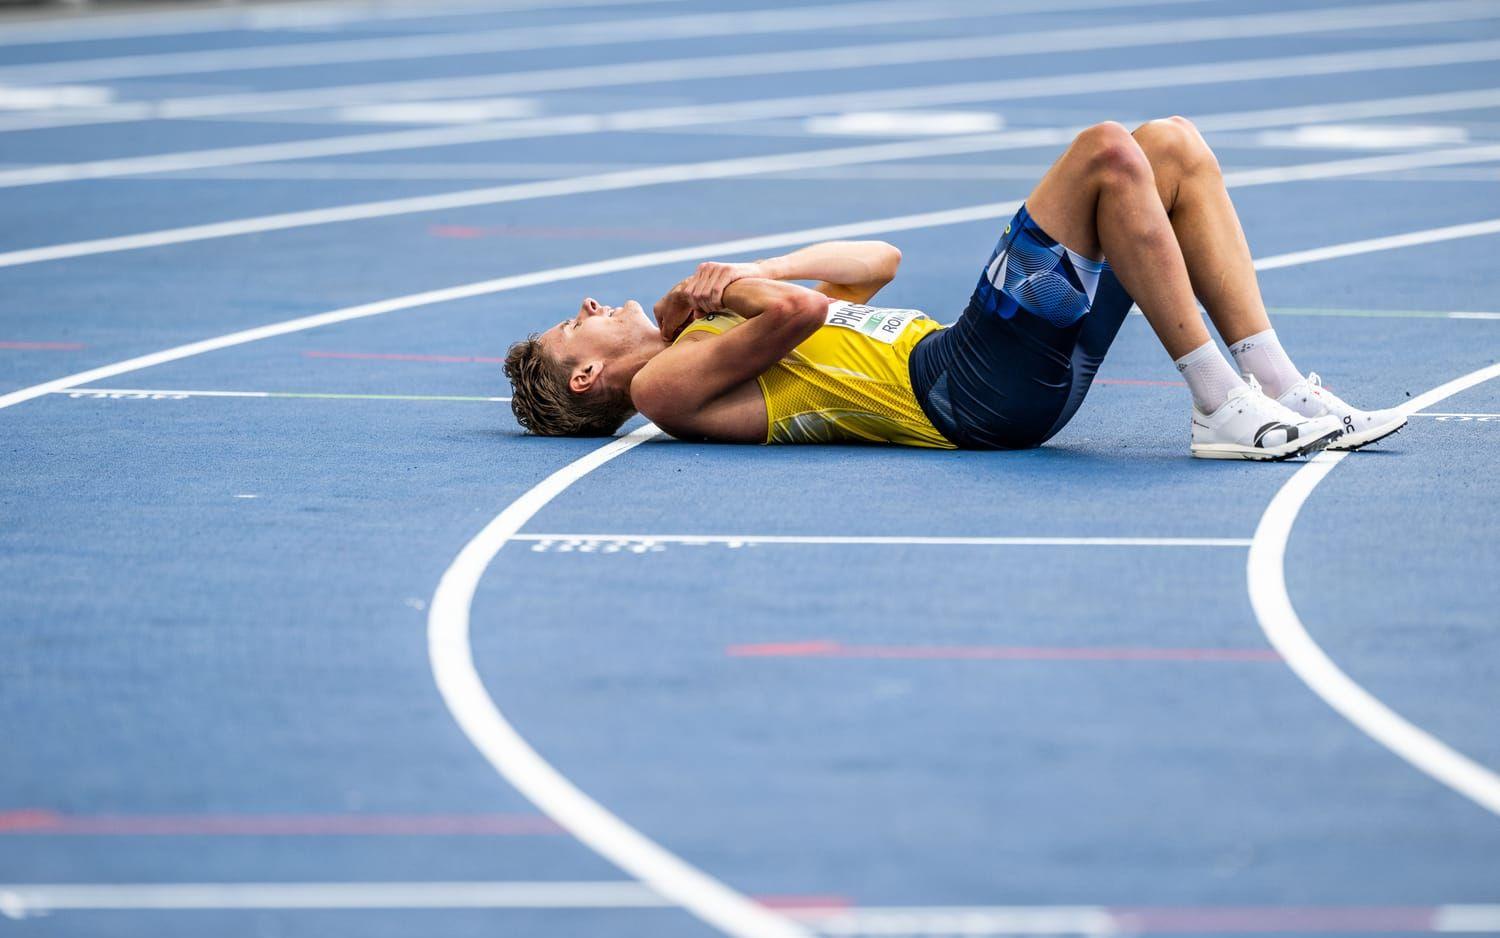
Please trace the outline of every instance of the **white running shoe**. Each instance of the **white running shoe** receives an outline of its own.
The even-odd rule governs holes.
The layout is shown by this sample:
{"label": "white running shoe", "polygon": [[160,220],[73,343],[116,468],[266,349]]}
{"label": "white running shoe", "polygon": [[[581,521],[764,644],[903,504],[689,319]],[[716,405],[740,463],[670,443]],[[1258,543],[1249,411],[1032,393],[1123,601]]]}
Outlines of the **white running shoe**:
{"label": "white running shoe", "polygon": [[1248,386],[1231,391],[1226,402],[1211,414],[1205,414],[1193,406],[1191,455],[1200,458],[1265,460],[1283,460],[1302,456],[1321,450],[1340,436],[1342,422],[1335,416],[1303,417],[1263,394],[1254,378],[1247,376]]}
{"label": "white running shoe", "polygon": [[1342,424],[1341,436],[1327,448],[1334,450],[1354,450],[1394,434],[1407,424],[1407,417],[1397,408],[1369,411],[1362,411],[1353,407],[1323,386],[1319,375],[1315,371],[1283,393],[1278,401],[1303,417],[1318,417],[1329,415],[1339,418]]}

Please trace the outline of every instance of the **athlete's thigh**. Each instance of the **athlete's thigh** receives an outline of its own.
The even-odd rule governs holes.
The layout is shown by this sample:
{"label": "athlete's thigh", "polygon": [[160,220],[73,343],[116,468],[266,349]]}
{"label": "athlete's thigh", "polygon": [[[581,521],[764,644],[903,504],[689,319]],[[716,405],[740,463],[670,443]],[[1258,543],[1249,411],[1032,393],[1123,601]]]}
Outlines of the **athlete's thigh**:
{"label": "athlete's thigh", "polygon": [[1053,239],[1079,254],[1096,259],[1101,258],[1103,253],[1098,238],[1096,217],[1098,196],[1098,184],[1092,143],[1081,134],[1049,169],[1027,198],[1026,207],[1033,220]]}

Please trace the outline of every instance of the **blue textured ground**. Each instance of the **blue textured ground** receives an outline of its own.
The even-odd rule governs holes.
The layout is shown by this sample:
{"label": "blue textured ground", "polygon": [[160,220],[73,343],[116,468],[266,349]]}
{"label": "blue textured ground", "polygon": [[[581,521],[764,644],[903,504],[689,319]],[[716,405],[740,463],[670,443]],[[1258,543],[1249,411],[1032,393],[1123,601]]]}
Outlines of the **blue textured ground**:
{"label": "blue textured ground", "polygon": [[[1131,317],[1076,421],[1044,449],[1007,454],[649,443],[591,473],[541,510],[523,532],[636,537],[573,550],[565,539],[511,543],[486,572],[473,607],[474,657],[491,695],[530,743],[583,790],[656,842],[746,895],[810,905],[1161,907],[1151,932],[1439,930],[1433,907],[1500,902],[1500,818],[1415,770],[1329,709],[1271,654],[1246,594],[1246,548],[781,544],[638,547],[653,534],[1247,538],[1295,465],[1201,464],[1187,458],[1186,394],[1142,318]],[[48,394],[0,413],[0,935],[691,935],[711,931],[687,912],[665,909],[35,910],[6,892],[34,884],[619,882],[623,873],[550,824],[481,758],[442,703],[428,665],[426,604],[455,555],[496,513],[599,442],[524,438],[500,401],[319,396],[489,397],[508,393],[497,362],[509,341],[574,309],[581,294],[652,301],[679,273],[680,263],[455,300],[240,345],[96,382],[98,388],[281,392],[315,397],[168,397]],[[0,267],[0,394],[203,338],[414,292],[617,256],[1022,197],[1060,148],[1049,146],[551,197]],[[0,19],[0,86],[44,79],[113,90],[119,102],[670,60],[1158,22],[1153,45],[868,67],[594,86],[525,94],[542,117],[1500,39],[1500,16],[1477,3],[1438,23],[1176,42],[1174,20],[1308,9],[1306,3],[1221,0],[1000,14],[976,0],[968,17],[861,26],[863,3],[834,28],[289,67],[211,71],[72,81],[64,64],[128,56],[668,17],[775,5],[689,0],[210,31],[40,43]],[[1491,770],[1500,765],[1499,419],[1417,417],[1400,437],[1344,461],[1306,503],[1287,550],[1288,590],[1308,630],[1351,677],[1398,712]],[[815,135],[797,116],[664,130],[552,136],[6,188],[0,204],[0,252],[267,214],[625,169],[920,138]],[[1500,348],[1495,234],[1267,271],[1262,287],[1293,356],[1357,403],[1392,404],[1496,361]],[[1234,195],[1258,257],[1500,216],[1500,175],[1494,155],[1452,167],[1259,185]],[[1499,50],[1476,62],[1119,90],[1106,79],[1081,92],[933,106],[999,115],[1017,129],[1492,89]],[[400,130],[419,125],[354,123],[330,108],[0,131],[0,161],[11,168]],[[1430,143],[1287,140],[1300,122],[1207,134],[1228,172],[1500,142],[1500,95],[1485,107],[1317,121],[1373,129],[1439,128]],[[956,316],[1002,222],[982,221],[893,233],[906,264],[884,300]],[[1500,415],[1500,380],[1430,410]],[[1064,649],[1059,660],[985,658],[986,650]],[[887,648],[886,658],[811,654],[829,646]],[[805,653],[746,656],[743,646],[788,645]],[[1276,919],[1285,906],[1323,910],[1300,920]],[[1167,648],[1181,660],[1131,660]]]}

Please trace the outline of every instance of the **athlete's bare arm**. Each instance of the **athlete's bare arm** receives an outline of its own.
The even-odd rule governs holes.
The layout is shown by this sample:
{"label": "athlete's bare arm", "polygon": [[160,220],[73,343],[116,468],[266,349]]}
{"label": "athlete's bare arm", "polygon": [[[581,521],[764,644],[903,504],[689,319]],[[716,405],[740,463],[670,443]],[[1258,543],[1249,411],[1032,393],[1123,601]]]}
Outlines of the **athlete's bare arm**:
{"label": "athlete's bare arm", "polygon": [[673,293],[681,291],[690,302],[667,307],[658,302],[656,312],[664,340],[673,341],[691,319],[722,309],[722,292],[733,282],[750,277],[782,281],[816,281],[813,289],[827,296],[856,303],[865,303],[895,277],[901,261],[900,250],[883,241],[835,241],[817,243],[782,256],[736,264],[709,262],[700,265],[694,274],[674,287]]}
{"label": "athlete's bare arm", "polygon": [[[736,280],[721,292],[718,308],[739,314],[749,321],[721,335],[692,335],[657,355],[635,375],[629,390],[636,409],[673,436],[745,442],[765,442],[766,408],[754,380],[823,326],[831,297],[799,285],[754,276]],[[659,317],[677,317],[694,302],[687,280],[657,304]]]}

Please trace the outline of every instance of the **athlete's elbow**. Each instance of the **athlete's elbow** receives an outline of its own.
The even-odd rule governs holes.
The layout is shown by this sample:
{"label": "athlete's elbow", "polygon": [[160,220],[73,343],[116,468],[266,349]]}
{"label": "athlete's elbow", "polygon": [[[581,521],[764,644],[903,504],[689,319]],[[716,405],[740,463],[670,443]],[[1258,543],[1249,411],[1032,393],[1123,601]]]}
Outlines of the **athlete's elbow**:
{"label": "athlete's elbow", "polygon": [[766,308],[763,315],[769,315],[793,328],[813,322],[822,323],[826,316],[829,300],[828,296],[809,290],[798,290],[797,292],[784,294],[775,298]]}

